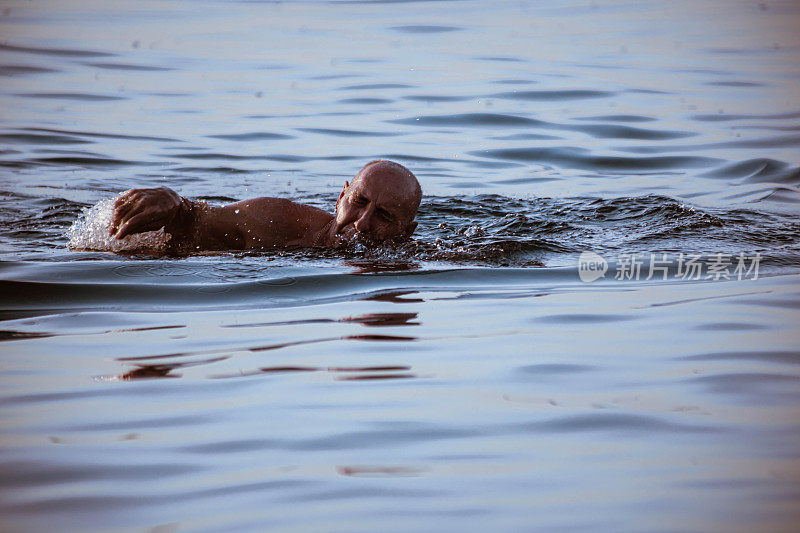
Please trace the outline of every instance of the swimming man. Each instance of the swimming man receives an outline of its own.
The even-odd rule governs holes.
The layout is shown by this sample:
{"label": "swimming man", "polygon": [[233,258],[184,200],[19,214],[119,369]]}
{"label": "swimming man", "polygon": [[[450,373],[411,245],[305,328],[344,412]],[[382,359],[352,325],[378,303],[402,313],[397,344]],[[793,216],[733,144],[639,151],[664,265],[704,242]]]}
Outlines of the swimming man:
{"label": "swimming man", "polygon": [[205,250],[234,250],[297,247],[331,247],[355,238],[366,242],[403,241],[410,237],[418,224],[414,219],[421,200],[421,188],[413,173],[400,164],[385,159],[366,164],[350,182],[346,181],[335,205],[335,214],[285,199],[265,197],[246,200],[223,206],[210,206],[203,202],[191,201],[164,187],[131,190],[118,197],[109,233],[117,239],[133,234],[162,229],[171,236],[170,245]]}

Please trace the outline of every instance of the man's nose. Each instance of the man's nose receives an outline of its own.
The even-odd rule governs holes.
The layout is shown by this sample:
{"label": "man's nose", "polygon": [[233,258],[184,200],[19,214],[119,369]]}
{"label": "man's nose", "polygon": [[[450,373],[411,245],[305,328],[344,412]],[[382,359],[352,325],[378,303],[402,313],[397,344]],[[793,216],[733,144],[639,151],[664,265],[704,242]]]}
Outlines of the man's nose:
{"label": "man's nose", "polygon": [[372,216],[374,211],[371,206],[365,209],[361,214],[354,224],[355,229],[360,233],[367,233],[371,230],[372,224]]}

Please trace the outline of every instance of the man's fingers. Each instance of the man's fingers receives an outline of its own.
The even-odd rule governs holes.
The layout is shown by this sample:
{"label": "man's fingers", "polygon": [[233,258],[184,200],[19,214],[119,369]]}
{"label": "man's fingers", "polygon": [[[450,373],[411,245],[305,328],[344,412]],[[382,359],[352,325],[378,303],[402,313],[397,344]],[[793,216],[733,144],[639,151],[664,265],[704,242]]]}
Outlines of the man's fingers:
{"label": "man's fingers", "polygon": [[139,203],[136,198],[129,197],[126,202],[122,203],[121,204],[119,199],[116,204],[109,231],[110,234],[114,234],[119,226],[124,222],[126,218],[130,218],[135,208],[139,206]]}
{"label": "man's fingers", "polygon": [[148,222],[152,223],[152,219],[150,215],[146,213],[139,213],[130,218],[121,225],[119,230],[115,236],[116,239],[121,239],[128,235],[142,232],[157,228],[149,227]]}
{"label": "man's fingers", "polygon": [[118,196],[115,202],[115,207],[119,207],[121,205],[125,202],[129,200],[135,191],[135,190],[132,189],[122,193]]}
{"label": "man's fingers", "polygon": [[141,190],[136,189],[132,189],[128,191],[119,195],[114,204],[115,210],[119,209],[124,206],[129,205],[138,201],[141,199]]}
{"label": "man's fingers", "polygon": [[121,205],[115,211],[115,215],[120,218],[123,218],[131,216],[133,211],[137,210],[141,210],[142,201],[138,198],[131,198],[129,201]]}

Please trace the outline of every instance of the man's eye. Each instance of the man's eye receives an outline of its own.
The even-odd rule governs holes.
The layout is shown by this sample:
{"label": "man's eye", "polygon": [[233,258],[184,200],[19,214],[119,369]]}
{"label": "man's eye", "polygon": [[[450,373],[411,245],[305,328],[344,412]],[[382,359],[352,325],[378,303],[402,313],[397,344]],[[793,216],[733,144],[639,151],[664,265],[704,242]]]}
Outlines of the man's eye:
{"label": "man's eye", "polygon": [[366,204],[367,202],[365,198],[361,197],[354,197],[352,200],[353,203],[357,205],[362,206]]}
{"label": "man's eye", "polygon": [[392,216],[388,213],[384,211],[379,211],[378,214],[381,219],[387,222],[391,222],[392,220]]}

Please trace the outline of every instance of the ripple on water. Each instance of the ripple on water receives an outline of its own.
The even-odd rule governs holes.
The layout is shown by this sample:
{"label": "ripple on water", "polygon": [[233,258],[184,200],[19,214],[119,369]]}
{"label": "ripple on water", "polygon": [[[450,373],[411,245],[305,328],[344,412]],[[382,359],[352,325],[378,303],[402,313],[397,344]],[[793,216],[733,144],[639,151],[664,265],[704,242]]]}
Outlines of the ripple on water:
{"label": "ripple on water", "polygon": [[19,461],[4,461],[0,466],[4,474],[0,479],[0,486],[10,488],[34,487],[91,480],[109,480],[120,479],[132,481],[148,480],[155,476],[171,477],[200,471],[201,467],[183,464],[165,463],[148,463],[133,465],[103,464],[68,464],[50,463],[46,461],[39,462]]}
{"label": "ripple on water", "polygon": [[40,134],[18,133],[7,133],[5,134],[0,134],[0,141],[9,144],[27,144],[42,145],[65,144],[87,144],[92,142],[71,135],[59,134]]}
{"label": "ripple on water", "polygon": [[159,416],[148,418],[134,419],[130,419],[108,422],[96,422],[89,424],[76,424],[66,425],[59,429],[63,431],[76,432],[93,432],[128,431],[149,429],[168,428],[202,425],[207,423],[214,418],[210,415],[205,414],[199,415],[165,416]]}
{"label": "ripple on water", "polygon": [[597,124],[595,125],[583,125],[567,127],[561,126],[564,129],[569,129],[581,132],[597,138],[621,139],[644,140],[669,140],[694,136],[699,134],[693,132],[645,129],[627,126],[603,124]]}
{"label": "ripple on water", "polygon": [[544,363],[521,366],[516,369],[517,372],[528,375],[547,377],[561,375],[566,375],[578,373],[584,373],[599,370],[599,367],[587,365],[575,364],[553,363],[549,364]]}
{"label": "ripple on water", "polygon": [[395,100],[383,98],[363,97],[365,98],[351,98],[341,99],[337,102],[345,104],[369,105],[378,104],[386,104],[391,103]]}
{"label": "ripple on water", "polygon": [[770,327],[760,323],[742,322],[714,322],[710,323],[700,324],[693,327],[696,329],[706,331],[730,331],[735,332],[742,331],[771,329]]}
{"label": "ripple on water", "polygon": [[364,131],[353,130],[335,129],[313,128],[297,128],[297,131],[342,137],[387,137],[400,135],[402,134],[396,132]]}
{"label": "ripple on water", "polygon": [[701,143],[690,145],[657,145],[628,147],[621,149],[633,153],[670,153],[678,151],[685,152],[715,149],[737,149],[744,148],[767,149],[777,149],[800,146],[800,135],[796,134],[784,135],[768,136],[712,143]]}
{"label": "ripple on water", "polygon": [[538,148],[522,148],[494,149],[468,152],[471,155],[504,160],[532,162],[545,162],[565,167],[599,171],[610,171],[625,172],[649,170],[662,170],[696,168],[708,167],[720,163],[719,159],[708,157],[676,156],[644,157],[600,156],[592,155],[588,149],[580,147]]}
{"label": "ripple on water", "polygon": [[117,55],[112,53],[64,48],[48,48],[25,46],[14,45],[6,43],[0,43],[0,50],[10,52],[24,53],[48,56],[58,56],[82,58],[91,57],[111,57]]}
{"label": "ripple on water", "polygon": [[768,158],[756,158],[738,162],[726,164],[702,174],[703,177],[722,178],[728,179],[739,178],[745,183],[760,183],[764,182],[792,184],[796,185],[800,184],[800,167],[790,165],[785,162]]}
{"label": "ripple on water", "polygon": [[721,431],[720,427],[684,424],[667,421],[659,417],[625,413],[608,413],[596,412],[587,414],[559,417],[547,421],[524,424],[523,428],[530,431],[541,432],[567,433],[580,432],[605,432],[635,434],[645,436],[669,433],[684,433],[688,434],[713,433]]}
{"label": "ripple on water", "polygon": [[113,158],[93,154],[92,156],[88,156],[82,157],[78,155],[72,156],[60,156],[32,158],[30,161],[45,165],[54,165],[77,166],[93,168],[102,168],[132,166],[152,166],[157,164],[139,161],[132,161]]}
{"label": "ripple on water", "polygon": [[240,439],[236,440],[231,440],[215,441],[197,445],[181,446],[175,449],[180,453],[199,454],[208,454],[212,455],[249,452],[273,448],[280,443],[276,442],[278,441],[265,439]]}
{"label": "ripple on water", "polygon": [[491,139],[500,140],[508,140],[512,141],[523,140],[557,140],[561,139],[560,137],[548,135],[527,133],[522,133],[520,134],[512,134],[508,135],[498,136],[491,137]]}
{"label": "ripple on water", "polygon": [[632,315],[618,315],[605,313],[603,314],[557,314],[540,316],[535,319],[536,322],[542,322],[566,325],[577,324],[587,324],[598,323],[617,322],[633,320],[638,318]]}
{"label": "ripple on water", "polygon": [[[390,120],[389,123],[420,126],[475,127],[498,126],[510,127],[517,126],[525,126],[551,130],[576,131],[596,138],[613,139],[648,140],[669,140],[690,137],[698,134],[694,132],[657,129],[647,129],[615,124],[564,124],[554,123],[517,115],[484,113],[470,113],[468,114],[436,115],[422,116]],[[558,139],[554,137],[527,133],[514,136],[497,137],[503,140],[532,139]]]}
{"label": "ripple on water", "polygon": [[401,119],[392,120],[386,121],[390,123],[423,126],[470,126],[474,127],[489,126],[545,126],[550,125],[543,121],[515,115],[488,113],[468,113],[464,114],[436,115],[423,116]]}
{"label": "ripple on water", "polygon": [[800,118],[800,111],[796,112],[772,114],[763,114],[759,115],[753,114],[727,114],[723,113],[713,114],[697,114],[690,117],[693,120],[704,122],[723,122],[745,120],[776,120],[795,119]]}
{"label": "ripple on water", "polygon": [[607,91],[591,90],[529,90],[527,91],[513,91],[490,94],[490,98],[514,100],[541,101],[580,100],[581,99],[604,98],[613,96],[617,93]]}
{"label": "ripple on water", "polygon": [[757,82],[747,81],[713,81],[711,82],[705,82],[704,84],[709,86],[728,87],[739,87],[743,88],[760,87],[764,87],[768,85],[766,84]]}
{"label": "ripple on water", "polygon": [[762,405],[787,405],[796,404],[800,399],[800,376],[784,373],[756,372],[742,372],[738,373],[721,373],[692,378],[689,383],[702,386],[709,393],[736,398],[739,404],[752,407]]}
{"label": "ripple on water", "polygon": [[17,93],[16,96],[31,98],[54,100],[69,100],[89,102],[112,101],[116,101],[127,100],[127,97],[85,93],[73,93],[51,92],[45,93]]}
{"label": "ripple on water", "polygon": [[800,147],[800,134],[792,134],[788,135],[782,135],[743,139],[712,144],[708,145],[711,147],[720,148],[753,148],[764,149],[794,147]]}
{"label": "ripple on water", "polygon": [[398,26],[390,27],[389,29],[402,33],[415,34],[429,34],[453,32],[462,30],[465,28],[453,26],[427,25],[407,25],[405,26]]}
{"label": "ripple on water", "polygon": [[654,117],[641,115],[601,115],[603,116],[576,117],[572,120],[592,121],[599,122],[650,122],[658,120]]}
{"label": "ripple on water", "polygon": [[257,141],[268,140],[291,139],[296,137],[289,135],[271,132],[250,132],[246,133],[226,134],[208,135],[208,137],[239,142],[240,141]]}
{"label": "ripple on water", "polygon": [[734,351],[726,352],[715,352],[681,357],[677,360],[690,361],[749,361],[788,364],[796,365],[800,364],[800,352],[788,351],[765,350],[761,351],[746,351],[738,352]]}
{"label": "ripple on water", "polygon": [[176,70],[172,68],[148,65],[142,65],[118,63],[94,62],[86,62],[85,65],[107,70],[135,71],[148,72],[166,72]]}
{"label": "ripple on water", "polygon": [[56,69],[27,65],[7,65],[0,65],[0,76],[12,77],[51,73],[60,72]]}
{"label": "ripple on water", "polygon": [[162,137],[122,134],[107,132],[99,132],[81,131],[47,128],[29,127],[22,130],[75,136],[83,137],[139,141],[141,140],[146,141],[173,142],[182,142],[177,139]]}
{"label": "ripple on water", "polygon": [[402,97],[402,99],[410,101],[431,102],[456,102],[472,100],[475,97],[467,96],[457,96],[435,95],[407,95]]}
{"label": "ripple on water", "polygon": [[392,83],[373,83],[369,84],[361,84],[344,86],[339,88],[339,90],[372,90],[395,89],[399,89],[412,88],[415,86],[406,84]]}

